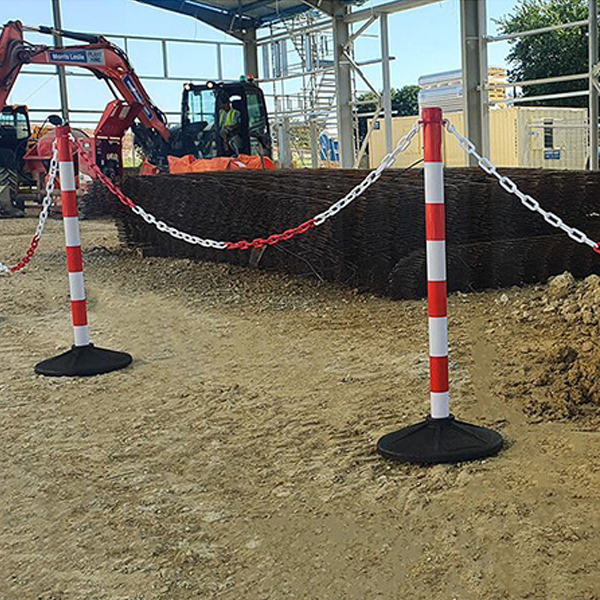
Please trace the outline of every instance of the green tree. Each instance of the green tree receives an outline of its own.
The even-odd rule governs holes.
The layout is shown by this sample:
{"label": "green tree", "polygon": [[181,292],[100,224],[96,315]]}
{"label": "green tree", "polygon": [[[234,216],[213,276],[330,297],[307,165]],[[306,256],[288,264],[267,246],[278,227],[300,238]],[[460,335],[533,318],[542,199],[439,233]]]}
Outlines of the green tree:
{"label": "green tree", "polygon": [[[391,89],[392,105],[392,109],[396,116],[404,116],[417,115],[419,111],[418,100],[419,86],[415,85],[407,85],[397,90],[393,88]],[[359,105],[357,113],[372,113],[376,110],[377,98],[373,92],[366,92],[357,99],[361,102],[367,101],[368,103]]]}
{"label": "green tree", "polygon": [[418,85],[407,85],[397,90],[392,89],[392,109],[397,116],[411,116],[419,114],[418,94],[420,89]]}
{"label": "green tree", "polygon": [[[509,81],[514,82],[588,72],[588,34],[586,26],[564,30],[560,30],[513,40],[507,59],[511,67],[509,71]],[[587,0],[521,0],[512,12],[496,21],[501,34],[507,34],[587,19],[588,13]],[[524,96],[533,96],[587,89],[588,84],[587,80],[551,84],[527,86],[521,89]],[[575,106],[580,107],[587,106],[587,97],[573,98],[527,103],[531,105]]]}
{"label": "green tree", "polygon": [[357,113],[373,113],[376,108],[376,102],[377,104],[376,95],[372,92],[366,92],[362,94],[357,99],[360,103],[357,108]]}
{"label": "green tree", "polygon": [[[418,99],[419,89],[419,85],[407,85],[397,90],[392,88],[391,92],[392,102],[392,110],[395,116],[405,116],[418,115],[419,111]],[[376,109],[377,103],[377,96],[372,92],[367,92],[359,96],[358,100],[367,103],[359,105],[357,111],[359,114],[359,137],[362,143],[368,129],[368,119],[371,117],[360,117],[360,113],[364,113],[373,114]]]}

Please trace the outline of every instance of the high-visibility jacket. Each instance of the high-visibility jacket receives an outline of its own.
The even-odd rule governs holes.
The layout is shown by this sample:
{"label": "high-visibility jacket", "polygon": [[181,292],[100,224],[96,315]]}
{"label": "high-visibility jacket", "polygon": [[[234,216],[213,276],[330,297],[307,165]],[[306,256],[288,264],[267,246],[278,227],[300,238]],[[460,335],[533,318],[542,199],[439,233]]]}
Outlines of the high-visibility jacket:
{"label": "high-visibility jacket", "polygon": [[239,111],[233,108],[228,111],[222,109],[220,110],[219,121],[219,125],[220,129],[227,127],[233,127],[238,125],[240,120],[241,115]]}

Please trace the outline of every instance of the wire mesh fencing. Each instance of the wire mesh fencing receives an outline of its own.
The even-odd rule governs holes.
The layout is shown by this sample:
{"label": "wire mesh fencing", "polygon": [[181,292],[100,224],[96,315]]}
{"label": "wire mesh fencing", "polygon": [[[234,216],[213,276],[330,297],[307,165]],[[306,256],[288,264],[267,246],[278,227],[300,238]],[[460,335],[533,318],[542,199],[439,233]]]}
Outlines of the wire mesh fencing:
{"label": "wire mesh fencing", "polygon": [[[265,249],[260,260],[260,268],[323,279],[395,298],[417,298],[426,295],[423,178],[421,169],[406,171],[388,171],[358,200],[330,221],[298,238]],[[491,178],[476,168],[446,169],[448,276],[450,291],[472,291],[541,281],[567,270],[580,277],[600,272],[600,257],[585,246],[577,245],[518,203]],[[250,239],[287,228],[319,212],[360,182],[368,172],[361,170],[284,170],[276,172],[226,172],[179,176],[125,177],[122,190],[142,207],[174,227],[217,239]],[[569,219],[569,224],[600,237],[600,175],[590,172],[507,169],[505,174],[549,210]],[[137,216],[113,203],[123,238],[128,245],[140,248],[146,255],[179,257],[249,265],[250,253],[213,251],[170,238],[143,222]]]}

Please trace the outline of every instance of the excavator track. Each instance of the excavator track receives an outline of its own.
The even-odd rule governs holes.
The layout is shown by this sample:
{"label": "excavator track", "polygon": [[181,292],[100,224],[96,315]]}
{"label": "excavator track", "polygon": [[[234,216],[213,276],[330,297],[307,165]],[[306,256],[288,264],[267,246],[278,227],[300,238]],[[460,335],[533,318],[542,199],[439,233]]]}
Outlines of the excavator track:
{"label": "excavator track", "polygon": [[24,217],[24,203],[23,199],[19,197],[18,188],[19,178],[15,163],[14,154],[7,150],[0,149],[0,217],[7,218]]}

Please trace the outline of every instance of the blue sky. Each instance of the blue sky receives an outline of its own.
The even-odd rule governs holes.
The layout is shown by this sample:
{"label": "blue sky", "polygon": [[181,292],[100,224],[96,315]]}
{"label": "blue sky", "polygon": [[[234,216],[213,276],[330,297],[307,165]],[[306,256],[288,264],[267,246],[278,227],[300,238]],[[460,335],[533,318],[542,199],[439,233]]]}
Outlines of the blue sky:
{"label": "blue sky", "polygon": [[[392,15],[389,20],[391,53],[397,58],[392,64],[392,85],[396,87],[416,82],[419,76],[424,74],[460,68],[459,11],[459,0],[445,0],[436,4]],[[233,39],[193,19],[137,3],[132,0],[62,0],[63,25],[65,29],[112,34],[122,33],[223,41],[233,41]],[[170,45],[171,58],[170,65],[174,74],[199,81],[216,77],[216,59],[212,46]],[[13,103],[26,103],[33,107],[44,108],[58,108],[58,90],[54,78],[42,76],[22,76],[17,82],[11,97]],[[0,22],[18,19],[29,25],[52,24],[51,0],[0,0]],[[104,84],[94,79],[72,78],[69,90],[72,108],[101,108],[112,98]],[[141,42],[131,44],[129,52],[132,63],[140,75],[159,75],[161,68],[160,54],[157,45]],[[156,103],[165,110],[178,111],[181,82],[144,82]],[[224,78],[238,78],[242,70],[241,51],[233,47],[223,49]],[[495,29],[492,19],[507,14],[515,5],[517,0],[488,0],[488,32],[493,33]],[[367,37],[359,40],[356,49],[359,60],[373,58],[379,55],[379,39]],[[508,45],[493,45],[490,54],[490,66],[503,66]],[[365,69],[376,86],[381,80],[378,66]],[[51,43],[51,37],[29,35],[27,39],[37,43]],[[368,33],[377,34],[377,24]],[[122,41],[115,37],[114,42],[122,46]]]}

